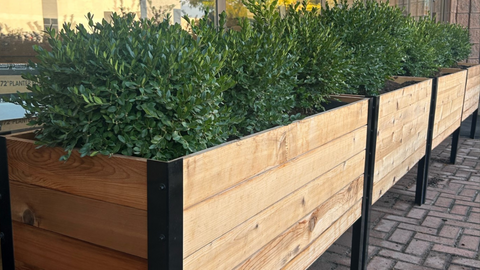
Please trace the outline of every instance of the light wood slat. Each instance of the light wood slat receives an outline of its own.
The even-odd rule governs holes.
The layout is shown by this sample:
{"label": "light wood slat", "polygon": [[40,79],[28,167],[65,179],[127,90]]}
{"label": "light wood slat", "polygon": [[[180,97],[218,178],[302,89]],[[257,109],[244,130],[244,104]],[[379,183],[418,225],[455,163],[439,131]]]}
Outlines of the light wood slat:
{"label": "light wood slat", "polygon": [[12,210],[12,219],[19,222],[23,222],[36,227],[81,240],[137,256],[147,258],[147,215],[146,211],[69,194],[36,186],[25,184],[15,181],[10,181],[11,206]]}
{"label": "light wood slat", "polygon": [[394,169],[390,171],[390,173],[385,176],[375,183],[374,184],[372,192],[372,205],[382,196],[399,180],[425,155],[425,149],[419,149],[409,157],[405,159]]}
{"label": "light wood slat", "polygon": [[467,81],[465,97],[464,108],[462,116],[462,122],[473,113],[477,109],[479,105],[480,85],[480,65],[476,65],[468,68]]}
{"label": "light wood slat", "polygon": [[[403,142],[403,133],[405,129],[409,130],[413,128],[415,130],[424,133],[428,127],[429,100],[425,99],[420,102],[388,116],[379,120],[378,126],[376,158],[379,160],[399,146],[398,143]],[[410,134],[412,131],[407,134]]]}
{"label": "light wood slat", "polygon": [[414,153],[420,151],[423,157],[425,153],[426,143],[426,129],[420,129],[422,130],[416,131],[410,136],[402,135],[403,141],[397,144],[397,147],[393,149],[390,153],[382,158],[376,160],[375,164],[374,183],[381,180],[387,174],[402,164],[404,160],[411,156]]}
{"label": "light wood slat", "polygon": [[411,104],[414,104],[421,100],[428,99],[431,97],[432,79],[421,82],[387,93],[380,95],[379,100],[380,105],[379,112],[379,119],[380,119],[396,112],[404,108],[411,106]]}
{"label": "light wood slat", "polygon": [[[433,80],[430,78],[424,77],[420,77],[402,76],[395,76],[397,77],[393,77],[392,81],[393,81],[400,84],[411,81],[424,82],[422,81]],[[407,87],[409,87],[408,85]]]}
{"label": "light wood slat", "polygon": [[434,148],[441,142],[451,134],[455,131],[456,128],[460,127],[461,123],[461,118],[459,117],[461,112],[461,111],[460,107],[457,111],[460,113],[453,113],[451,114],[440,122],[436,124],[436,128],[434,128],[433,141],[433,146],[432,150]]}
{"label": "light wood slat", "polygon": [[284,127],[280,127],[227,143],[215,148],[185,157],[184,162],[184,207],[188,208],[249,178],[271,168],[279,165],[341,136],[366,124],[368,113],[368,100],[364,100],[338,108],[292,123]]}
{"label": "light wood slat", "polygon": [[315,209],[317,216],[322,217],[323,222],[340,213],[348,202],[357,202],[363,196],[363,177],[357,178],[362,174],[366,154],[362,152],[354,157],[301,188],[235,228],[191,255],[184,260],[184,269],[229,269],[245,260],[258,249],[265,245]]}
{"label": "light wood slat", "polygon": [[[281,269],[306,269],[319,257],[360,217],[361,213],[361,200],[356,205],[349,210],[346,214],[339,219],[333,224],[323,233],[312,242],[307,248],[302,251],[294,258],[284,267]],[[304,226],[306,224],[298,224]]]}
{"label": "light wood slat", "polygon": [[83,269],[88,270],[96,269],[109,270],[120,270],[147,269],[147,260],[123,253],[100,247],[40,229],[27,225],[22,224],[14,221],[13,226],[15,253],[15,259],[21,262],[25,265],[35,265],[35,269],[56,270],[76,269],[81,270]]}
{"label": "light wood slat", "polygon": [[[304,218],[296,223],[289,229],[260,250],[260,251],[234,269],[238,270],[263,269],[281,269],[299,253],[306,248],[319,237],[323,238],[322,240],[326,242],[332,242],[333,238],[337,238],[330,235],[324,235],[322,234],[338,220],[345,216],[349,223],[355,223],[354,217],[358,217],[356,212],[358,205],[361,200],[353,200],[352,198],[346,201],[337,201],[337,205],[329,203],[329,207],[335,208],[332,211],[328,211],[328,206],[321,206]],[[341,231],[345,231],[351,226],[345,226],[338,229]],[[336,214],[331,213],[335,211],[341,212]],[[322,215],[326,212],[330,212],[331,214]],[[339,204],[348,204],[346,205],[338,205]],[[321,256],[321,253],[316,255]]]}
{"label": "light wood slat", "polygon": [[81,158],[77,152],[73,152],[68,162],[60,162],[59,158],[65,154],[61,148],[45,148],[37,149],[31,140],[24,139],[7,136],[7,143],[9,174],[10,179],[29,184],[36,185],[81,196],[131,207],[146,210],[146,160],[144,159],[115,155],[110,158],[106,156],[86,157]]}
{"label": "light wood slat", "polygon": [[456,129],[460,127],[460,124],[458,120],[457,122],[451,125],[451,126],[444,130],[444,132],[440,134],[435,138],[432,141],[432,149],[436,148],[439,144],[443,142],[446,138],[450,136]]}
{"label": "light wood slat", "polygon": [[[232,229],[292,192],[355,155],[364,151],[366,142],[366,127],[362,127],[329,143],[313,150],[285,164],[281,165],[250,179],[207,200],[184,211],[184,242],[184,258]],[[220,183],[224,179],[216,179]]]}

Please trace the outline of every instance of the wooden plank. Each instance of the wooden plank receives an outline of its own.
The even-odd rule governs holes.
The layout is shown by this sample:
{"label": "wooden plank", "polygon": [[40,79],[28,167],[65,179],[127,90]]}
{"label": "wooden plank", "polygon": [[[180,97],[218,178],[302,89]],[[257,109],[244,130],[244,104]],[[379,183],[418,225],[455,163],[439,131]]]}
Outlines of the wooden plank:
{"label": "wooden plank", "polygon": [[49,148],[43,147],[38,150],[31,140],[7,136],[7,143],[9,170],[9,176],[11,180],[44,187],[89,198],[110,202],[139,209],[146,210],[146,159],[115,155],[111,157],[99,155],[95,157],[85,157],[81,158],[78,152],[73,152],[69,160],[65,162],[60,162],[59,158],[66,153],[60,148]]}
{"label": "wooden plank", "polygon": [[444,133],[439,134],[437,137],[432,140],[432,149],[436,148],[440,143],[441,143],[448,137],[458,128],[460,127],[460,124],[458,120],[457,122],[453,124],[449,127],[442,132]]}
{"label": "wooden plank", "polygon": [[322,234],[310,244],[307,248],[302,251],[295,257],[286,265],[281,269],[306,269],[319,257],[360,217],[361,213],[361,202],[359,201],[356,205],[349,210],[346,214],[339,219],[333,224]]}
{"label": "wooden plank", "polygon": [[10,181],[10,186],[12,217],[14,221],[22,222],[36,227],[81,240],[144,258],[147,258],[147,215],[146,211],[74,195],[40,187],[21,183],[16,181]]}
{"label": "wooden plank", "polygon": [[[365,150],[366,136],[366,127],[362,127],[331,142],[315,149],[287,163],[265,172],[244,182],[184,211],[184,258],[260,212],[279,200],[338,165],[343,163],[351,157]],[[220,183],[224,179],[216,179]]]}
{"label": "wooden plank", "polygon": [[15,254],[15,259],[21,262],[25,265],[35,266],[35,269],[61,270],[70,269],[86,270],[97,269],[114,269],[118,270],[147,269],[147,260],[123,253],[100,247],[40,229],[13,221],[13,227]]}
{"label": "wooden plank", "polygon": [[[359,216],[359,206],[361,200],[350,202],[348,207],[329,204],[342,212],[324,218],[316,212],[318,210],[322,211],[320,208],[310,214],[301,220],[281,235],[264,247],[257,253],[234,269],[238,270],[263,269],[281,269],[286,266],[288,262],[295,258],[299,253],[305,249],[318,238],[322,238],[322,242],[333,243],[337,236],[323,233],[335,224],[335,221],[340,219],[341,226],[335,229],[342,232],[346,231],[355,221]],[[320,256],[322,252],[315,256]],[[348,222],[341,222],[345,220]]]}
{"label": "wooden plank", "polygon": [[399,180],[425,155],[425,149],[419,149],[409,157],[405,159],[388,174],[377,181],[374,184],[372,192],[372,205],[382,196]]}
{"label": "wooden plank", "polygon": [[[426,138],[427,134],[426,129],[422,128],[420,130],[412,129],[413,131],[411,136],[403,135],[398,136],[402,137],[402,141],[398,143],[396,148],[395,148],[388,154],[381,158],[376,158],[375,167],[374,179],[374,183],[381,180],[384,176],[388,174],[402,164],[404,160],[410,157],[414,153],[420,151],[420,158],[425,154],[426,142]],[[419,160],[416,160],[415,163]]]}
{"label": "wooden plank", "polygon": [[460,107],[457,111],[459,113],[453,113],[448,116],[449,117],[444,118],[441,122],[437,123],[436,128],[434,128],[433,140],[432,144],[433,144],[432,149],[434,148],[441,142],[451,134],[461,125],[461,119],[459,116],[461,112],[461,111]]}
{"label": "wooden plank", "polygon": [[480,85],[480,65],[476,65],[468,68],[467,80],[465,97],[464,108],[462,116],[462,122],[473,113],[477,109],[479,105]]}
{"label": "wooden plank", "polygon": [[403,132],[408,126],[410,129],[414,128],[414,130],[421,131],[428,128],[428,117],[430,101],[427,98],[411,106],[380,119],[378,124],[377,143],[377,159],[381,159],[400,145],[397,144],[403,142]]}
{"label": "wooden plank", "polygon": [[431,78],[421,77],[402,76],[401,76],[396,76],[392,78],[392,82],[393,81],[400,84],[411,81],[424,82],[422,81],[432,80]]}
{"label": "wooden plank", "polygon": [[285,231],[295,223],[315,210],[316,216],[320,218],[323,224],[332,218],[336,220],[339,214],[350,208],[353,203],[361,199],[363,194],[363,177],[361,177],[365,160],[364,151],[349,160],[344,164],[340,165],[281,200],[207,245],[184,260],[184,269],[227,269],[239,264]]}
{"label": "wooden plank", "polygon": [[421,100],[428,99],[431,97],[432,80],[428,80],[412,85],[387,93],[381,95],[380,98],[379,118],[385,117],[402,109],[410,106],[416,103]]}
{"label": "wooden plank", "polygon": [[251,177],[283,163],[352,131],[366,124],[368,115],[368,101],[365,100],[337,108],[293,123],[284,127],[280,127],[234,141],[209,150],[186,156],[184,160],[184,207],[187,208],[242,182]]}

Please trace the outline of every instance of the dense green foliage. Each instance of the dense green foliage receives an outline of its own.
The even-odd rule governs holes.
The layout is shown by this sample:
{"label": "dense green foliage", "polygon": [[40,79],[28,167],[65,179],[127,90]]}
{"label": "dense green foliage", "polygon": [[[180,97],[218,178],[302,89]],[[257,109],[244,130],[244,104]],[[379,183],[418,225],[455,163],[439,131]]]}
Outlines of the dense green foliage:
{"label": "dense green foliage", "polygon": [[323,23],[332,27],[332,31],[343,41],[347,49],[351,50],[351,72],[346,81],[351,92],[373,94],[383,87],[385,81],[393,75],[399,74],[401,70],[401,61],[404,56],[404,44],[405,28],[402,26],[405,19],[400,9],[390,7],[386,2],[380,3],[373,1],[368,1],[364,2],[360,1],[355,2],[350,6],[345,1],[332,7],[328,6],[321,11],[321,16]]}
{"label": "dense green foliage", "polygon": [[416,20],[409,16],[404,26],[408,32],[403,42],[406,44],[406,56],[403,62],[403,70],[405,75],[429,77],[434,75],[442,67],[450,67],[462,60],[468,58],[471,48],[469,37],[468,30],[458,25],[438,22],[431,18],[427,17]]}
{"label": "dense green foliage", "polygon": [[[431,19],[416,20],[403,16],[400,9],[371,1],[354,3],[351,7],[344,3],[319,10],[307,10],[306,3],[287,6],[286,18],[281,18],[276,8],[277,3],[266,0],[244,0],[244,4],[254,16],[252,20],[242,19],[238,31],[215,27],[208,16],[196,21],[190,21],[191,33],[176,25],[170,25],[168,19],[160,23],[154,19],[136,21],[133,15],[114,16],[112,22],[95,23],[89,16],[89,30],[81,24],[74,29],[67,23],[58,34],[53,30],[46,31],[51,49],[47,51],[37,46],[38,60],[38,75],[24,75],[35,83],[29,88],[34,95],[21,95],[11,100],[21,105],[36,119],[33,123],[43,126],[37,137],[39,145],[60,146],[66,150],[65,160],[77,146],[82,155],[110,154],[118,153],[162,160],[168,160],[221,143],[232,137],[244,135],[287,123],[318,111],[331,94],[351,93],[360,94],[376,94],[390,76],[399,75],[432,76],[441,67],[448,67],[467,57],[471,47],[467,31],[461,26],[439,23]],[[220,21],[222,25],[227,21],[223,14]]]}
{"label": "dense green foliage", "polygon": [[329,95],[343,93],[347,88],[346,79],[350,76],[351,52],[343,44],[330,27],[322,23],[321,19],[319,15],[320,10],[313,8],[311,11],[307,10],[307,2],[302,2],[292,6],[288,10],[285,18],[283,21],[286,26],[286,35],[290,38],[297,41],[292,52],[298,56],[298,65],[297,86],[295,92],[297,107],[307,111],[316,110],[320,110]]}
{"label": "dense green foliage", "polygon": [[38,117],[33,123],[44,126],[42,132],[37,135],[40,144],[61,146],[65,148],[68,157],[74,147],[79,147],[81,155],[87,155],[120,153],[158,159],[170,159],[223,142],[229,135],[229,112],[222,102],[221,93],[232,85],[229,75],[217,75],[224,65],[225,55],[213,46],[202,46],[178,25],[170,25],[167,21],[157,24],[152,21],[135,21],[132,14],[122,17],[114,16],[111,24],[105,21],[95,25],[90,17],[91,33],[81,24],[73,31],[67,24],[58,35],[53,29],[48,32],[51,52],[36,47],[40,62],[37,66],[39,76],[25,75],[36,83],[30,88],[35,96],[21,96],[25,109]]}

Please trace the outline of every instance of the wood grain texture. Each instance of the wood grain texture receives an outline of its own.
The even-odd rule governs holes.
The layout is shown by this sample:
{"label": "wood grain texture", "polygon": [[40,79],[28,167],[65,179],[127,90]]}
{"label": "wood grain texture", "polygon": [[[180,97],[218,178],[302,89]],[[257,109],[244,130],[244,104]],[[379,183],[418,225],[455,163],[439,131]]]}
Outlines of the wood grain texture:
{"label": "wood grain texture", "polygon": [[480,85],[480,65],[477,64],[468,68],[466,88],[464,105],[462,117],[462,122],[469,116],[477,109],[479,105]]}
{"label": "wood grain texture", "polygon": [[[433,80],[429,79],[380,96],[379,105],[380,116],[378,122],[377,140],[375,162],[374,182],[373,191],[375,193],[383,194],[399,180],[425,153],[431,97],[432,81]],[[377,200],[379,196],[376,196],[373,202]],[[404,81],[410,81],[406,77]]]}
{"label": "wood grain texture", "polygon": [[[462,117],[463,105],[467,72],[466,70],[454,70],[457,72],[438,77],[437,94],[437,100],[435,110],[435,116],[433,134],[433,148],[450,135],[454,130],[460,126]],[[452,69],[447,69],[445,70],[449,71]]]}
{"label": "wood grain texture", "polygon": [[[184,258],[265,209],[269,206],[340,164],[357,154],[364,151],[366,143],[366,127],[362,127],[354,131],[292,160],[287,163],[269,170],[250,179],[184,211]],[[216,179],[219,183],[223,179]]]}
{"label": "wood grain texture", "polygon": [[368,100],[364,100],[315,115],[283,127],[279,127],[221,145],[217,147],[184,157],[184,206],[186,210],[196,204],[271,168],[282,164],[300,155],[327,143],[362,126],[366,125],[368,113]]}
{"label": "wood grain texture", "polygon": [[147,259],[147,215],[146,211],[83,197],[14,181],[10,181],[11,206],[13,220],[37,227],[42,229],[101,246],[141,257]]}
{"label": "wood grain texture", "polygon": [[81,158],[77,152],[73,152],[68,162],[60,162],[59,158],[66,153],[60,148],[44,148],[37,149],[32,140],[17,138],[12,135],[7,137],[7,143],[9,170],[9,178],[13,180],[81,196],[131,207],[139,209],[146,210],[146,159],[135,158],[115,155],[110,158],[106,156],[86,157]]}
{"label": "wood grain texture", "polygon": [[80,269],[91,270],[95,269],[110,270],[120,270],[147,269],[147,260],[87,243],[73,239],[14,221],[13,226],[15,253],[15,259],[20,262],[24,267],[29,266],[35,266],[35,269],[56,270],[75,269],[82,270]]}
{"label": "wood grain texture", "polygon": [[282,269],[306,269],[326,251],[347,229],[351,227],[356,220],[361,216],[361,201],[358,201],[353,207],[334,223],[325,231],[311,243],[308,247],[303,250],[296,256],[285,265]]}
{"label": "wood grain texture", "polygon": [[239,264],[253,254],[259,249],[280,235],[295,223],[314,211],[323,224],[332,218],[337,219],[344,211],[346,205],[350,205],[361,199],[363,192],[363,177],[358,177],[363,174],[363,168],[366,154],[362,152],[352,158],[284,198],[210,243],[184,260],[184,269],[230,269],[234,266]]}
{"label": "wood grain texture", "polygon": [[[410,107],[412,104],[416,104],[420,100],[426,99],[431,97],[432,82],[431,78],[412,85],[387,93],[380,95],[379,119],[383,118],[391,114],[395,113],[404,108]],[[410,79],[406,79],[407,81]]]}
{"label": "wood grain texture", "polygon": [[372,205],[392,187],[403,176],[410,171],[410,169],[414,167],[417,162],[425,155],[425,148],[419,149],[409,157],[404,159],[396,166],[387,174],[379,180],[375,182],[372,190]]}
{"label": "wood grain texture", "polygon": [[[337,200],[330,200],[321,205],[308,215],[294,224],[293,226],[262,248],[254,255],[233,269],[281,269],[301,251],[305,249],[310,243],[320,236],[337,220],[345,215],[351,218],[351,208],[356,206],[360,202],[360,198],[351,194]],[[326,235],[322,241],[334,243]],[[340,228],[340,230],[346,231],[349,227]],[[353,217],[350,221],[354,223]],[[321,256],[320,252],[317,256]]]}

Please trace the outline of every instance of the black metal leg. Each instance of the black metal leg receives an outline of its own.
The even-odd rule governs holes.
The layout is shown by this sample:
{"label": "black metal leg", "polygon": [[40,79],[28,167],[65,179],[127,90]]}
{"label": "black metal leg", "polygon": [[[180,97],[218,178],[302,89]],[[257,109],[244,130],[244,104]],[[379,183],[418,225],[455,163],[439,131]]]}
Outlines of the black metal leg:
{"label": "black metal leg", "polygon": [[417,179],[416,184],[415,203],[420,206],[421,205],[425,202],[424,194],[425,196],[424,190],[426,189],[425,172],[426,168],[425,167],[425,161],[426,157],[425,156],[418,162]]}
{"label": "black metal leg", "polygon": [[478,107],[474,112],[472,116],[472,121],[470,133],[470,137],[471,139],[475,139],[476,127],[477,120],[478,114]]}
{"label": "black metal leg", "polygon": [[359,220],[356,221],[353,226],[351,264],[350,269],[359,270],[365,270],[367,266],[368,254],[370,223],[370,218],[372,199],[372,194],[375,158],[378,123],[379,101],[379,97],[372,97],[369,102],[368,129],[367,135],[366,156],[364,180],[364,185],[362,205],[362,214]]}
{"label": "black metal leg", "polygon": [[11,213],[10,196],[9,185],[8,164],[7,155],[6,140],[4,137],[0,137],[0,231],[1,247],[2,265],[2,269],[15,269],[14,251],[13,242],[12,224]]}
{"label": "black metal leg", "polygon": [[429,167],[431,153],[432,147],[434,122],[435,118],[435,113],[438,89],[437,88],[438,82],[438,78],[434,78],[432,86],[432,93],[430,105],[430,109],[428,125],[425,156],[419,161],[418,165],[417,178],[416,189],[415,202],[417,205],[421,205],[425,203],[426,194],[428,185]]}
{"label": "black metal leg", "polygon": [[179,159],[169,162],[164,162],[151,160],[147,160],[147,223],[148,227],[147,231],[148,237],[148,269],[152,270],[163,269],[172,269],[179,270],[183,269],[183,160]]}
{"label": "black metal leg", "polygon": [[450,162],[451,164],[455,164],[456,159],[458,150],[458,147],[460,135],[460,127],[457,129],[456,129],[452,135],[452,142],[451,149]]}

